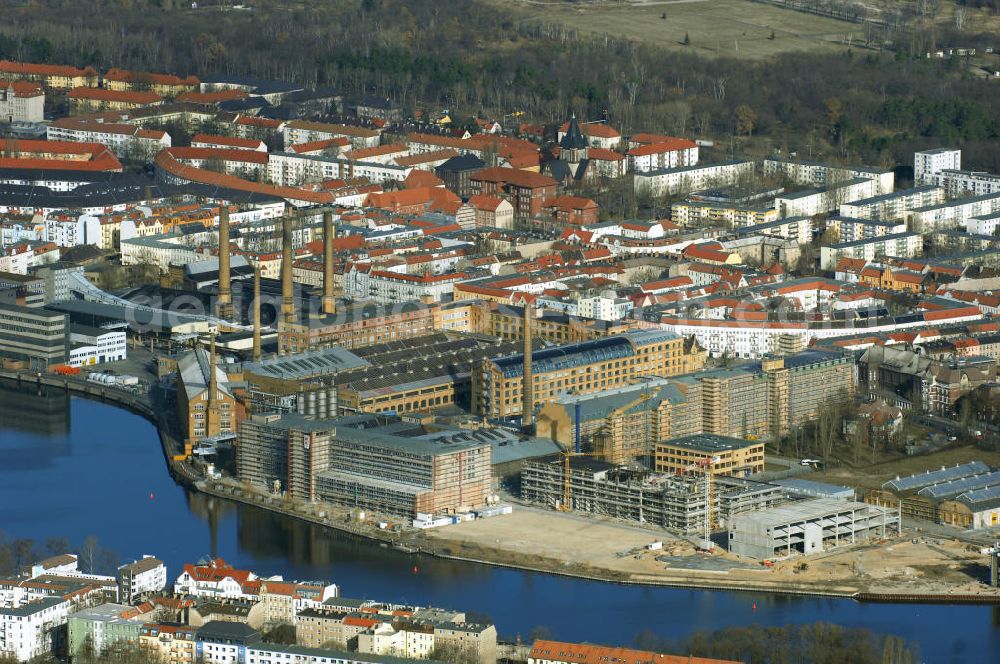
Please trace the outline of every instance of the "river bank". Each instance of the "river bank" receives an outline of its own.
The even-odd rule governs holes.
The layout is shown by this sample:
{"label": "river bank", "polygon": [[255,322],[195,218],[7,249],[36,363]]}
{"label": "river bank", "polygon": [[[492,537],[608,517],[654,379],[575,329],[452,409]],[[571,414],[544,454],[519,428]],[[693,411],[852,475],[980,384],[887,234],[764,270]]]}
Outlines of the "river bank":
{"label": "river bank", "polygon": [[[139,395],[54,376],[21,376],[20,384],[59,389],[126,408],[150,421],[156,427],[171,478],[191,490],[235,503],[240,503],[370,540],[406,552],[427,554],[444,559],[621,584],[856,599],[866,601],[1000,604],[1000,593],[976,581],[967,571],[977,565],[977,557],[957,543],[950,545],[904,538],[877,546],[852,547],[808,558],[809,569],[798,569],[792,562],[767,568],[723,554],[708,556],[684,550],[685,542],[661,531],[580,515],[558,513],[519,506],[513,514],[431,530],[379,528],[377,517],[362,522],[351,518],[350,509],[291,501],[255,492],[233,481],[205,480],[194,466],[174,459],[183,447],[169,429],[169,411],[164,406]],[[652,540],[662,540],[670,555],[645,550]]]}

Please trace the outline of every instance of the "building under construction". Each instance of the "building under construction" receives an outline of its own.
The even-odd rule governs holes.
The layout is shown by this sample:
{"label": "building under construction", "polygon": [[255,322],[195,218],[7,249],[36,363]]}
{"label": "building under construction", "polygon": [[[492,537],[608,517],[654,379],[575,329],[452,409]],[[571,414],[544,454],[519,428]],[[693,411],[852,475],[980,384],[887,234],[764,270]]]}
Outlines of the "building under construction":
{"label": "building under construction", "polygon": [[[729,477],[713,477],[710,490],[706,491],[706,474],[668,475],[630,469],[596,460],[574,457],[569,459],[569,506],[574,510],[659,526],[676,533],[688,535],[702,532],[706,521],[706,503],[712,502],[711,518],[713,527],[725,525],[736,514],[765,509],[785,501],[785,493],[782,488],[774,485]],[[521,479],[521,497],[528,501],[562,509],[566,494],[565,459],[559,455],[524,463]]]}

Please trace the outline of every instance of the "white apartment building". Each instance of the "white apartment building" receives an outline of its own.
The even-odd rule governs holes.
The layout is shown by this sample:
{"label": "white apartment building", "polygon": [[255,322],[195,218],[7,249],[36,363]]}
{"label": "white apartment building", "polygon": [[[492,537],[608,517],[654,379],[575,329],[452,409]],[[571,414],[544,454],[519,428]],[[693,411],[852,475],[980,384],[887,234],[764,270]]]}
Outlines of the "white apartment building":
{"label": "white apartment building", "polygon": [[24,275],[27,274],[28,268],[34,263],[34,252],[30,246],[26,244],[15,244],[12,245],[0,247],[0,272],[7,272]]}
{"label": "white apartment building", "polygon": [[47,140],[56,141],[99,143],[109,147],[118,158],[149,161],[162,149],[171,147],[171,136],[162,130],[145,129],[131,124],[101,123],[89,123],[69,118],[53,121],[46,129]]}
{"label": "white apartment building", "polygon": [[379,183],[388,181],[403,182],[411,172],[412,168],[394,164],[363,161],[353,161],[343,158],[318,155],[304,155],[288,152],[277,152],[270,154],[267,165],[267,176],[269,181],[278,186],[300,186],[306,183],[335,179],[348,179],[358,177],[367,177],[373,182]]}
{"label": "white apartment building", "polygon": [[837,166],[815,162],[804,162],[774,158],[767,158],[761,163],[764,176],[784,178],[798,184],[815,188],[828,187],[836,183],[858,178],[862,178],[875,180],[875,189],[871,196],[886,194],[894,191],[895,177],[893,170],[852,166]]}
{"label": "white apartment building", "polygon": [[634,174],[634,187],[636,192],[650,195],[655,197],[685,193],[714,186],[720,186],[734,183],[741,177],[751,174],[755,168],[752,161],[730,161],[720,163],[695,165],[687,167],[659,170]]}
{"label": "white apartment building", "polygon": [[369,654],[417,659],[427,659],[434,649],[434,632],[432,626],[425,629],[407,625],[397,629],[391,623],[385,622],[374,626],[358,634],[357,639],[358,652]]}
{"label": "white apartment building", "polygon": [[300,120],[293,120],[285,123],[282,129],[284,144],[286,148],[292,145],[336,138],[346,138],[351,141],[352,149],[356,149],[376,147],[380,144],[380,136],[379,132],[365,128]]}
{"label": "white apartment building", "polygon": [[144,555],[141,559],[118,567],[117,576],[118,580],[120,601],[131,603],[133,599],[146,594],[162,592],[167,586],[167,570],[165,564],[160,560],[150,555]]}
{"label": "white apartment building", "polygon": [[638,146],[628,151],[629,160],[632,170],[637,173],[646,173],[657,170],[696,166],[699,161],[699,148],[695,142],[683,139],[673,139],[669,141]]}
{"label": "white apartment building", "polygon": [[12,657],[16,661],[25,662],[34,658],[49,655],[52,651],[56,631],[67,622],[71,603],[62,597],[44,597],[12,607],[0,608],[0,655]]}
{"label": "white apartment building", "polygon": [[909,258],[919,256],[923,250],[923,240],[920,234],[909,232],[905,232],[866,239],[862,239],[850,242],[844,242],[821,247],[820,262],[821,269],[831,271],[835,269],[840,258],[845,258],[863,259],[869,263],[882,256]]}
{"label": "white apartment building", "polygon": [[577,302],[577,312],[580,317],[611,321],[620,320],[627,317],[633,308],[633,302],[627,298],[602,296],[582,298]]}
{"label": "white apartment building", "polygon": [[163,234],[145,237],[135,237],[123,240],[120,244],[122,265],[129,265],[150,264],[155,265],[164,273],[171,264],[185,264],[208,259],[210,255],[201,253],[193,247],[185,245],[183,236]]}
{"label": "white apartment building", "polygon": [[930,185],[925,185],[916,188],[896,191],[892,193],[840,204],[839,214],[843,217],[858,219],[889,220],[904,220],[908,212],[913,209],[942,203],[944,199],[944,190],[938,186]]}
{"label": "white apartment building", "polygon": [[961,171],[961,149],[936,148],[930,150],[914,152],[914,182],[917,186],[936,184],[933,176],[945,170]]}
{"label": "white apartment building", "polygon": [[919,233],[928,233],[938,230],[965,226],[967,219],[974,217],[984,217],[1000,211],[1000,192],[992,194],[986,194],[915,209],[909,213],[908,224],[911,231]]}
{"label": "white apartment building", "polygon": [[429,299],[434,302],[438,302],[451,299],[455,284],[466,279],[465,273],[447,273],[436,275],[427,273],[422,275],[400,273],[374,269],[367,272],[354,270],[345,275],[344,284],[344,294],[347,298],[359,300],[370,300],[380,304],[389,304],[410,301],[425,301]]}
{"label": "white apartment building", "polygon": [[26,122],[39,123],[44,121],[44,108],[45,96],[44,89],[38,84],[26,81],[18,81],[12,82],[0,81],[0,123]]}
{"label": "white apartment building", "polygon": [[943,188],[948,197],[953,198],[970,195],[975,196],[1000,193],[1000,175],[985,172],[950,170],[944,170],[930,176],[934,184]]}
{"label": "white apartment building", "polygon": [[997,234],[997,229],[1000,224],[1000,214],[992,214],[979,217],[972,217],[966,220],[966,232],[971,234],[986,235],[992,236]]}
{"label": "white apartment building", "polygon": [[811,242],[813,237],[813,229],[812,218],[805,216],[795,216],[734,229],[732,234],[738,237],[749,237],[760,235],[783,238],[797,241],[800,245]]}
{"label": "white apartment building", "polygon": [[889,221],[840,217],[831,217],[826,224],[838,229],[838,242],[844,243],[876,238],[906,232],[907,230],[906,223],[902,221]]}
{"label": "white apartment building", "polygon": [[87,244],[99,245],[101,241],[101,227],[99,218],[94,215],[76,211],[63,210],[44,216],[44,240],[62,247],[72,247]]}
{"label": "white apartment building", "polygon": [[840,181],[828,187],[817,189],[808,189],[776,197],[773,205],[780,217],[812,216],[837,210],[842,203],[870,197],[876,195],[877,187],[877,180],[859,177],[844,181]]}

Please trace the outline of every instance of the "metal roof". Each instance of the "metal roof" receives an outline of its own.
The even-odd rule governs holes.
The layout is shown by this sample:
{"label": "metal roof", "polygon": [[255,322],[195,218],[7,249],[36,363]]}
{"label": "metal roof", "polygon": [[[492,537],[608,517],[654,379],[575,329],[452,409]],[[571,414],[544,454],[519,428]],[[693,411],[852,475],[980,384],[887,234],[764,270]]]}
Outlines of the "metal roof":
{"label": "metal roof", "polygon": [[1000,485],[996,485],[989,487],[965,492],[957,497],[956,500],[966,504],[974,511],[994,508],[1000,505]]}
{"label": "metal roof", "polygon": [[991,469],[984,463],[980,461],[974,461],[969,463],[954,466],[949,468],[943,467],[939,470],[924,472],[886,482],[881,487],[898,492],[918,489],[950,480],[962,478],[970,475],[988,473]]}
{"label": "metal roof", "polygon": [[252,362],[245,365],[245,370],[256,375],[291,380],[334,374],[342,371],[370,367],[370,363],[342,347],[333,347],[326,349],[304,352],[291,355],[265,359],[259,362]]}
{"label": "metal roof", "polygon": [[995,471],[979,475],[973,475],[925,487],[918,491],[919,495],[938,500],[945,499],[956,496],[965,492],[1000,485],[1000,471]]}

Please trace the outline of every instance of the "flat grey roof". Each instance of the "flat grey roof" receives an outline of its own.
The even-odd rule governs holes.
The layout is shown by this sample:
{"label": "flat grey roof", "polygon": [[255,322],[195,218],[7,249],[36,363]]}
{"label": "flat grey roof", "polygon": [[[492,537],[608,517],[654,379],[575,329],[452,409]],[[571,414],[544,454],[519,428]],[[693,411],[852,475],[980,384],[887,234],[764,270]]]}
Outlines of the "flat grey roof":
{"label": "flat grey roof", "polygon": [[871,505],[855,501],[849,501],[833,498],[819,498],[811,500],[805,500],[753,513],[737,515],[733,519],[731,529],[735,530],[738,526],[752,523],[764,528],[771,528],[795,522],[819,519],[835,514],[859,510],[876,509]]}

